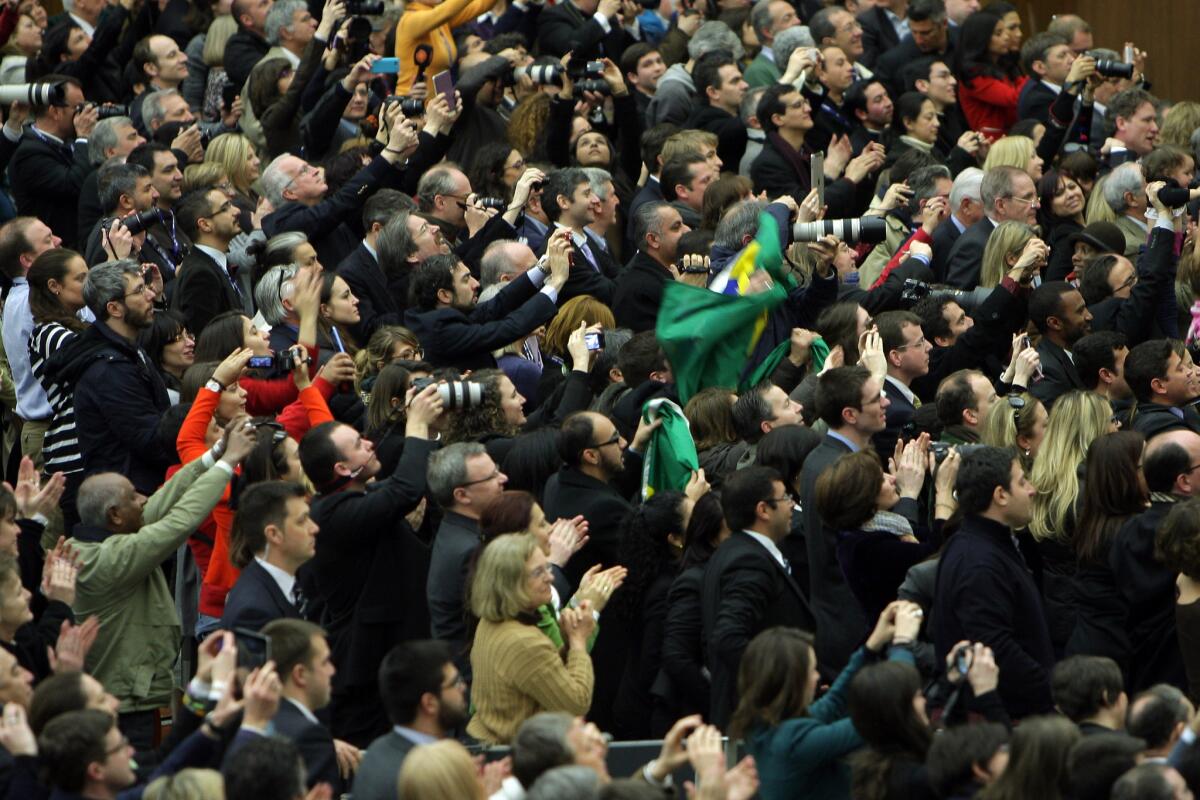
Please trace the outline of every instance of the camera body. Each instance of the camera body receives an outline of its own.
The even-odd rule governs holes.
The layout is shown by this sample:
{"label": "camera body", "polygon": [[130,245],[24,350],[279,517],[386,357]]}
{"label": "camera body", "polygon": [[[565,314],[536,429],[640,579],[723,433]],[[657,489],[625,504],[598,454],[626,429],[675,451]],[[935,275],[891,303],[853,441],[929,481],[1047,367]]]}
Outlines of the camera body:
{"label": "camera body", "polygon": [[288,349],[265,356],[252,356],[249,360],[247,366],[251,368],[265,369],[275,372],[291,372],[296,365],[295,356],[292,350]]}
{"label": "camera body", "polygon": [[964,457],[986,446],[982,444],[959,444],[957,445],[947,442],[938,441],[930,443],[930,451],[934,454],[936,463],[941,464],[949,454],[950,450],[954,448]]}
{"label": "camera body", "polygon": [[1134,68],[1134,64],[1108,59],[1098,59],[1096,62],[1096,72],[1104,77],[1109,78],[1115,77],[1119,78],[1132,79]]}
{"label": "camera body", "polygon": [[423,101],[418,98],[394,95],[390,95],[384,99],[383,106],[385,107],[393,103],[399,103],[401,114],[407,118],[411,118],[420,117],[425,115],[425,107]]}
{"label": "camera body", "polygon": [[598,351],[604,349],[604,334],[601,332],[586,332],[584,336],[586,346],[589,351]]}

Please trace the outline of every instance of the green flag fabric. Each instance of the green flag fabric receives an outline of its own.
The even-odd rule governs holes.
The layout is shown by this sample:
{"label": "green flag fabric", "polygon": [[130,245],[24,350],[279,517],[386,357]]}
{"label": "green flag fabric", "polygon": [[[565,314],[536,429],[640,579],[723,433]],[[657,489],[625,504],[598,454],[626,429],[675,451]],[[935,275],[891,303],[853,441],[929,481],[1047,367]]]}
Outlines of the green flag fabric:
{"label": "green flag fabric", "polygon": [[643,462],[642,499],[646,500],[658,491],[681,491],[685,489],[693,471],[699,469],[698,457],[688,422],[678,404],[664,398],[656,398],[646,403],[642,413],[643,421],[650,422],[659,417],[663,423],[651,434]]}

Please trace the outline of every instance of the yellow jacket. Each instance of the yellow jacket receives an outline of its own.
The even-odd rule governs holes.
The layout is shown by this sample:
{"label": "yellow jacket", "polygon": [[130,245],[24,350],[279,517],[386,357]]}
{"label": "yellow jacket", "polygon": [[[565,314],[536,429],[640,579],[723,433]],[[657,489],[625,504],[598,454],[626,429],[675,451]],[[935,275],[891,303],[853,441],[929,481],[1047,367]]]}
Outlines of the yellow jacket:
{"label": "yellow jacket", "polygon": [[457,49],[451,32],[453,28],[467,24],[490,9],[494,4],[494,0],[446,0],[435,6],[428,6],[416,1],[407,6],[398,23],[395,54],[399,62],[399,69],[396,92],[401,95],[408,93],[417,74],[417,67],[412,59],[415,49],[420,43],[432,46],[432,54],[425,72],[425,78],[432,97],[432,76],[444,70],[449,70],[457,60]]}

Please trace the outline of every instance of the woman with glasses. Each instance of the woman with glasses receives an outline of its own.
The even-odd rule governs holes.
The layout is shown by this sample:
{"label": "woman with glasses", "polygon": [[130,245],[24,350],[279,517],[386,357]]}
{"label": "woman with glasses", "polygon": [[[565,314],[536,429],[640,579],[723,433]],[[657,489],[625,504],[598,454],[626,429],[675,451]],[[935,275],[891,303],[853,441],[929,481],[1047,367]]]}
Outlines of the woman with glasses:
{"label": "woman with glasses", "polygon": [[45,473],[65,473],[66,484],[61,503],[67,532],[78,520],[75,497],[83,478],[83,461],[76,430],[73,394],[70,386],[47,374],[46,365],[48,360],[76,340],[89,326],[77,316],[85,306],[83,287],[89,268],[80,254],[67,248],[56,248],[47,251],[35,260],[26,277],[29,288],[29,305],[34,325],[29,341],[29,361],[32,373],[45,390],[53,414],[42,443]]}
{"label": "woman with glasses", "polygon": [[470,610],[480,620],[471,649],[473,676],[472,697],[476,710],[467,728],[469,734],[484,744],[510,744],[522,722],[542,711],[561,711],[576,716],[586,714],[592,703],[594,676],[588,643],[596,623],[591,602],[582,600],[578,608],[565,608],[558,617],[558,627],[566,644],[565,659],[548,637],[538,629],[539,609],[552,601],[553,576],[546,556],[533,534],[517,533],[498,536],[482,550],[469,591]]}
{"label": "woman with glasses", "polygon": [[501,198],[507,203],[511,201],[514,187],[525,170],[525,162],[519,151],[506,142],[492,142],[481,147],[472,162],[468,174],[470,185],[478,196]]}
{"label": "woman with glasses", "polygon": [[910,567],[932,556],[940,546],[941,528],[955,506],[951,485],[945,480],[937,481],[934,530],[930,531],[919,524],[920,514],[918,503],[931,457],[918,440],[912,440],[904,449],[894,475],[885,473],[875,452],[869,450],[843,455],[821,474],[816,483],[816,511],[829,526],[837,531],[837,558],[847,582],[867,619],[877,619],[887,605],[898,598],[898,590]]}
{"label": "woman with glasses", "polygon": [[743,654],[738,673],[739,703],[731,718],[729,737],[744,739],[746,751],[754,757],[760,780],[759,795],[764,800],[800,800],[851,797],[850,774],[845,757],[864,745],[864,740],[847,714],[847,691],[870,657],[886,656],[888,665],[906,666],[916,675],[910,648],[923,621],[919,606],[901,601],[889,605],[878,618],[864,645],[856,651],[830,688],[816,701],[819,678],[812,634],[792,628],[772,627],[756,635]]}
{"label": "woman with glasses", "polygon": [[195,338],[187,328],[182,316],[173,310],[157,310],[149,328],[143,330],[139,336],[139,343],[163,378],[173,406],[179,403],[183,375],[195,362]]}
{"label": "woman with glasses", "polygon": [[1130,643],[1127,627],[1127,613],[1109,558],[1114,538],[1125,522],[1146,509],[1150,495],[1143,469],[1145,443],[1141,434],[1131,431],[1120,431],[1095,439],[1087,449],[1086,475],[1074,541],[1079,567],[1077,576],[1076,619],[1065,647],[1066,656],[1081,654],[1107,656],[1114,659],[1127,675],[1129,667]]}

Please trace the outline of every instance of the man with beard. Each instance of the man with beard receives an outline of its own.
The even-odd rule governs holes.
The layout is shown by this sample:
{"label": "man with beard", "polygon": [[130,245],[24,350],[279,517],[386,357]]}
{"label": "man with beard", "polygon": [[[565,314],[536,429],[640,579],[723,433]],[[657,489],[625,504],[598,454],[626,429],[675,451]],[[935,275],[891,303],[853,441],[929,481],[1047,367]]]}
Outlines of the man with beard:
{"label": "man with beard", "polygon": [[571,242],[567,232],[557,232],[550,238],[545,267],[536,266],[508,283],[494,298],[482,304],[478,303],[479,284],[465,264],[454,255],[436,255],[426,259],[412,274],[408,309],[405,315],[406,326],[415,333],[423,345],[426,360],[435,366],[453,366],[463,371],[496,367],[492,352],[526,336],[540,325],[547,324],[556,313],[559,294],[567,280]]}
{"label": "man with beard", "polygon": [[453,662],[450,646],[445,642],[419,639],[398,645],[389,652],[379,669],[379,693],[393,727],[392,731],[374,740],[366,751],[355,776],[352,793],[356,800],[392,800],[396,793],[396,777],[407,755],[413,747],[451,737],[467,721],[466,683]]}
{"label": "man with beard", "polygon": [[[155,298],[162,289],[162,280],[155,270],[145,270],[135,260],[125,259],[98,265],[90,270],[83,288],[84,300],[97,321],[68,347],[56,353],[47,364],[47,375],[73,385],[76,426],[85,473],[118,472],[128,477],[138,491],[149,496],[162,484],[166,468],[179,460],[172,442],[159,435],[159,421],[171,404],[159,371],[149,367],[149,358],[137,343],[139,332],[152,324]],[[224,391],[218,383],[215,391]]]}
{"label": "man with beard", "polygon": [[1029,390],[1049,409],[1058,397],[1069,390],[1086,388],[1071,358],[1071,349],[1078,340],[1090,332],[1092,316],[1079,290],[1065,281],[1049,281],[1038,287],[1032,294],[1029,301],[1029,318],[1042,336],[1037,348],[1043,375]]}
{"label": "man with beard", "polygon": [[224,192],[218,189],[199,189],[183,197],[177,206],[176,217],[181,230],[193,241],[193,248],[181,264],[180,276],[172,300],[172,307],[184,316],[189,331],[200,332],[216,316],[226,311],[243,310],[249,314],[254,310],[250,298],[246,297],[229,264],[227,252],[231,242],[241,231],[238,209]]}

